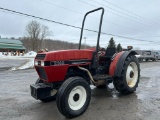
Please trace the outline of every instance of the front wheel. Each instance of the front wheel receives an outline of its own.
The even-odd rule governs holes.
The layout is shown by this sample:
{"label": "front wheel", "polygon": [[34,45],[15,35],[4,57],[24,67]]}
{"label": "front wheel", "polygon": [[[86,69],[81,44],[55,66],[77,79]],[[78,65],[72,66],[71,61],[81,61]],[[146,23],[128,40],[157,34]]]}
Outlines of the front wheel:
{"label": "front wheel", "polygon": [[135,91],[138,86],[140,74],[140,69],[139,64],[135,56],[128,56],[125,61],[124,66],[123,64],[123,69],[121,75],[121,77],[116,77],[113,82],[116,89],[123,94],[127,94],[132,93]]}
{"label": "front wheel", "polygon": [[57,106],[60,112],[65,116],[69,118],[73,118],[78,116],[84,113],[86,110],[90,102],[91,96],[91,90],[89,85],[83,78],[79,77],[72,77],[68,79],[63,83],[58,92],[56,102],[57,102]]}

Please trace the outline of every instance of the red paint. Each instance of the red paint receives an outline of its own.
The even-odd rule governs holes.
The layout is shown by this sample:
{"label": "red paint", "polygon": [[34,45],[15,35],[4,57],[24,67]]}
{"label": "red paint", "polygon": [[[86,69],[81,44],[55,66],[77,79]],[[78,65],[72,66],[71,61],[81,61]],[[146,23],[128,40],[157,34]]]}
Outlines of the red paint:
{"label": "red paint", "polygon": [[119,59],[124,52],[125,51],[118,53],[115,57],[113,61],[111,62],[109,70],[109,75],[113,77],[115,72],[117,63],[119,60]]}
{"label": "red paint", "polygon": [[55,82],[64,80],[64,79],[66,75],[66,71],[67,73],[68,67],[70,65],[65,65],[61,66],[48,66],[43,68],[45,69],[48,79],[47,81],[50,82]]}
{"label": "red paint", "polygon": [[[92,58],[93,50],[85,49],[83,50],[65,50],[55,51],[49,52],[45,52],[46,56],[44,60],[45,61],[55,61],[70,60],[79,60],[84,59],[91,60]],[[39,54],[43,54],[45,53],[41,53]]]}
{"label": "red paint", "polygon": [[[90,60],[92,59],[93,51],[93,50],[86,49],[84,50],[64,50],[48,52],[45,52],[46,56],[44,60],[38,60],[41,61],[61,61],[78,60],[82,60],[87,59],[85,60]],[[71,66],[81,66],[91,64],[91,62],[87,62],[86,64],[75,64],[69,65],[69,64],[49,66],[43,66],[43,67],[45,70],[47,77],[48,77],[47,82],[55,82],[64,80],[67,73],[67,71],[70,65]],[[38,53],[41,54],[45,54],[43,53]]]}
{"label": "red paint", "polygon": [[[64,66],[59,67],[61,66],[43,66],[44,69],[47,77],[49,79],[46,80],[41,78],[43,80],[49,82],[55,82],[59,81],[64,80],[64,78],[66,74],[67,68],[68,70],[68,65],[62,65]],[[37,72],[39,76],[40,77],[39,73],[38,72],[37,70]]]}

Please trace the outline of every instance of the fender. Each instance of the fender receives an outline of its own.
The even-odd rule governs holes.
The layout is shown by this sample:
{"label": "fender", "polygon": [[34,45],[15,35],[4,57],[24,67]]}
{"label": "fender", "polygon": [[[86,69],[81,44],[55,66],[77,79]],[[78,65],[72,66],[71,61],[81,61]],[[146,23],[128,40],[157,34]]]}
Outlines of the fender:
{"label": "fender", "polygon": [[121,73],[123,69],[123,67],[125,60],[127,57],[127,56],[132,55],[134,55],[139,54],[137,52],[133,51],[129,50],[131,51],[124,51],[117,54],[111,63],[109,70],[109,75],[111,75],[113,77],[121,77]]}

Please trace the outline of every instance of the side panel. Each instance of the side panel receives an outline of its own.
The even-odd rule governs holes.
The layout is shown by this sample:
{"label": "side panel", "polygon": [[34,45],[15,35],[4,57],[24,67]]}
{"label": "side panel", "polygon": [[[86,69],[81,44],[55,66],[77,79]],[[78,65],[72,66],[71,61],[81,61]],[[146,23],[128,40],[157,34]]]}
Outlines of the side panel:
{"label": "side panel", "polygon": [[56,82],[64,80],[64,79],[66,75],[66,71],[67,73],[68,67],[70,65],[66,65],[62,66],[51,66],[45,67],[45,70],[48,77],[48,82]]}
{"label": "side panel", "polygon": [[118,62],[120,57],[121,57],[124,52],[121,52],[117,54],[112,62],[111,62],[109,70],[109,75],[113,77],[114,77],[115,69],[116,71],[116,66]]}
{"label": "side panel", "polygon": [[111,63],[109,70],[109,74],[113,77],[120,77],[122,72],[124,63],[126,58],[128,58],[126,57],[130,55],[134,55],[138,54],[134,51],[126,51],[124,52],[124,51],[117,54],[117,55]]}
{"label": "side panel", "polygon": [[67,73],[68,67],[70,65],[65,65],[61,66],[42,66],[44,67],[37,66],[35,67],[38,74],[41,79],[48,82],[56,82],[64,80],[64,79],[66,75],[66,71]]}
{"label": "side panel", "polygon": [[45,61],[60,61],[75,60],[81,60],[83,59],[90,60],[92,59],[93,51],[91,50],[63,50],[59,51],[56,51],[44,53],[46,54],[46,56],[44,60]]}
{"label": "side panel", "polygon": [[56,82],[63,81],[65,78],[69,67],[72,66],[76,66],[74,67],[79,66],[85,66],[91,64],[91,62],[82,62],[82,60],[80,61],[70,61],[69,63],[61,65],[57,65],[45,66],[35,66],[35,68],[39,76],[39,78],[40,78],[45,81],[50,82]]}

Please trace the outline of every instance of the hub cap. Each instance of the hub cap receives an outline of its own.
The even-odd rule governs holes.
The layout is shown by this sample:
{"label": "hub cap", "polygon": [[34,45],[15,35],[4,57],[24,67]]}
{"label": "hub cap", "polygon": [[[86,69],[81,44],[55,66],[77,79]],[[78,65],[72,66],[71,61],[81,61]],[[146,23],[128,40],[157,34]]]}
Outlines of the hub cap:
{"label": "hub cap", "polygon": [[82,108],[86,101],[87,96],[86,91],[83,86],[77,86],[73,88],[70,93],[69,96],[68,100],[69,106],[72,110],[78,110]]}
{"label": "hub cap", "polygon": [[135,62],[131,62],[128,66],[126,74],[126,79],[128,86],[132,88],[133,87],[136,85],[138,78],[138,68],[136,63]]}

